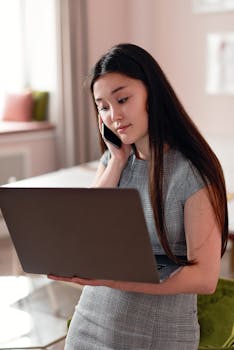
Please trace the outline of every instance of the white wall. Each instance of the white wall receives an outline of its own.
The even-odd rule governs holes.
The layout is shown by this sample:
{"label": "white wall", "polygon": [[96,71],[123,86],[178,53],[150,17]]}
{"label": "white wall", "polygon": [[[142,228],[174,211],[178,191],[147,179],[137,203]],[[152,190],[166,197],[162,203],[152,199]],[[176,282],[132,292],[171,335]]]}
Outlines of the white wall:
{"label": "white wall", "polygon": [[234,112],[234,96],[216,95],[208,95],[205,93],[206,59],[206,37],[208,33],[219,32],[234,31],[234,12],[215,13],[203,14],[196,14],[192,12],[192,1],[184,0],[157,0],[157,8],[155,20],[155,38],[156,46],[153,52],[165,70],[186,107],[195,121],[205,134],[234,137],[233,110]]}
{"label": "white wall", "polygon": [[[194,14],[192,7],[192,0],[97,0],[87,0],[88,32],[88,63],[90,67],[94,64],[101,54],[114,44],[127,41],[141,45],[155,57],[165,72],[186,109],[216,152],[225,168],[230,187],[234,189],[234,116],[234,96],[216,95],[209,95],[205,93],[206,61],[206,37],[208,33],[215,32],[234,31],[234,12],[203,14]],[[94,132],[93,137],[97,137]]]}
{"label": "white wall", "polygon": [[140,45],[149,50],[158,61],[166,73],[189,113],[204,133],[213,135],[234,136],[233,112],[234,108],[234,96],[206,95],[205,90],[206,58],[206,36],[208,32],[227,31],[234,31],[234,12],[230,12],[206,14],[196,14],[192,12],[192,0],[117,0],[87,0],[89,65],[91,67],[99,57],[103,53],[111,46],[119,42],[130,41]]}
{"label": "white wall", "polygon": [[192,1],[184,0],[157,0],[157,10],[155,14],[155,41],[156,45],[152,48],[152,52],[164,69],[187,110],[195,122],[214,150],[220,160],[224,170],[228,191],[234,191],[234,95],[209,95],[205,92],[206,78],[206,38],[208,33],[234,31],[234,12],[198,14],[193,13],[192,8]]}

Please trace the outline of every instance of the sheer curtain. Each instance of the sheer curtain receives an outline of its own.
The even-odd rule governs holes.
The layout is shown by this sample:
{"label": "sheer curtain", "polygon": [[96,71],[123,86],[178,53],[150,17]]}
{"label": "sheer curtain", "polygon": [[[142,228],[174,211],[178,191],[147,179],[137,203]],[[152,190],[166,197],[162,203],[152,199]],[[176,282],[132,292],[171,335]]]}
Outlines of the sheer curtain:
{"label": "sheer curtain", "polygon": [[56,73],[55,56],[56,52],[55,37],[55,7],[54,0],[1,0],[0,3],[0,104],[2,110],[4,95],[8,91],[16,92],[26,88],[45,90],[51,92],[55,91],[56,79]]}
{"label": "sheer curtain", "polygon": [[59,167],[68,167],[95,159],[99,157],[98,139],[95,125],[94,114],[90,106],[88,95],[83,86],[84,79],[88,73],[88,52],[86,0],[0,0],[0,108],[2,103],[5,92],[21,90],[25,88],[50,91],[49,104],[49,119],[56,125],[58,157]]}
{"label": "sheer curtain", "polygon": [[[21,89],[24,85],[24,78],[25,74],[24,70],[23,47],[22,25],[21,18],[21,5],[20,0],[1,0],[0,3],[0,112],[2,111],[4,95],[6,91],[12,90],[16,90]],[[0,120],[1,118],[1,112],[0,114]]]}
{"label": "sheer curtain", "polygon": [[99,155],[98,146],[98,138],[94,131],[95,126],[94,113],[91,106],[87,91],[84,88],[84,80],[89,71],[88,63],[89,59],[88,55],[87,20],[87,5],[85,0],[60,0],[56,2],[57,33],[58,83],[58,92],[59,104],[58,116],[59,120],[58,127],[60,154],[63,160],[64,166],[70,166],[96,159]]}

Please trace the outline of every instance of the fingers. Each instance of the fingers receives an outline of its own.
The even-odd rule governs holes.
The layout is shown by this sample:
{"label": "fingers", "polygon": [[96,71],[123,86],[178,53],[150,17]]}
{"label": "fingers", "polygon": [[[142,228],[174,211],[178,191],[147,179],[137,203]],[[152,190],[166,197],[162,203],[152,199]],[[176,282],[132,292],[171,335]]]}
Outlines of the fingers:
{"label": "fingers", "polygon": [[100,132],[101,134],[102,130],[102,125],[103,121],[102,120],[100,114],[98,114],[98,124]]}
{"label": "fingers", "polygon": [[48,278],[53,280],[58,281],[70,282],[82,285],[88,285],[88,284],[92,285],[93,280],[84,279],[77,277],[68,277],[52,275],[47,275]]}
{"label": "fingers", "polygon": [[88,285],[89,283],[87,282],[91,281],[87,279],[83,279],[78,277],[72,277],[71,280],[71,282],[82,285]]}
{"label": "fingers", "polygon": [[48,278],[53,280],[60,281],[64,281],[71,282],[71,278],[69,277],[64,277],[52,275],[47,275]]}
{"label": "fingers", "polygon": [[52,275],[48,275],[47,277],[53,280],[60,281],[69,282],[81,285],[82,286],[87,286],[85,285],[94,286],[104,286],[130,292],[142,292],[142,288],[146,286],[145,285],[141,283],[133,282],[120,281],[110,280],[98,280],[87,279],[76,277],[63,277]]}
{"label": "fingers", "polygon": [[55,280],[56,280],[60,277],[53,275],[47,275],[47,278]]}

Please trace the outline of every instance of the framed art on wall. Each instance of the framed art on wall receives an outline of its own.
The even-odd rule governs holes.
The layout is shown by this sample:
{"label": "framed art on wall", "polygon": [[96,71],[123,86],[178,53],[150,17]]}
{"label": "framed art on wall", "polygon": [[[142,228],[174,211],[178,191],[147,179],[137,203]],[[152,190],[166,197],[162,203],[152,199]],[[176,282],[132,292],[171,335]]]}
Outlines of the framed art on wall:
{"label": "framed art on wall", "polygon": [[193,0],[193,11],[196,13],[202,13],[217,12],[230,11],[234,11],[234,0]]}
{"label": "framed art on wall", "polygon": [[234,32],[229,32],[227,33],[211,33],[207,35],[207,59],[206,82],[206,92],[209,94],[234,94]]}

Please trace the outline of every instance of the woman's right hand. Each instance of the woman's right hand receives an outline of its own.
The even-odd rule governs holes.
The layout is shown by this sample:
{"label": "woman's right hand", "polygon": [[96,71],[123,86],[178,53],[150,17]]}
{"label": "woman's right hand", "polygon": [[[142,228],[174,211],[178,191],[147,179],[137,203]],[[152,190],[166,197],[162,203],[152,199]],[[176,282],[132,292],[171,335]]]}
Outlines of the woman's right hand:
{"label": "woman's right hand", "polygon": [[[131,145],[125,144],[122,143],[120,148],[118,148],[113,145],[107,140],[103,138],[103,140],[107,146],[111,154],[111,157],[112,161],[117,162],[124,167],[129,157],[132,150],[132,149]],[[102,136],[102,124],[103,122],[100,116],[101,115],[98,116],[99,130]]]}
{"label": "woman's right hand", "polygon": [[[111,154],[111,157],[108,162],[107,166],[104,166],[100,161],[95,177],[91,186],[94,187],[117,187],[119,183],[122,172],[127,162],[130,155],[132,149],[131,145],[127,145],[122,143],[121,147],[119,149],[114,146],[108,141],[104,140]],[[99,115],[99,130],[102,135],[102,125],[103,121]]]}

